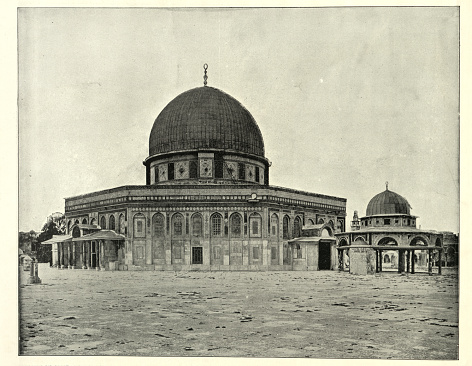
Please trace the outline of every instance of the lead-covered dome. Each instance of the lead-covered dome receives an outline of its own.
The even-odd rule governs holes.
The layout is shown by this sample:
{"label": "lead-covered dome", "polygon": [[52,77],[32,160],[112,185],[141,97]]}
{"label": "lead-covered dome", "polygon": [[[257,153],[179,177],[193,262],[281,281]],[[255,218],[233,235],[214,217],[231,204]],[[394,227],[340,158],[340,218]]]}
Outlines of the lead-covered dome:
{"label": "lead-covered dome", "polygon": [[405,214],[410,215],[410,209],[411,207],[406,199],[400,195],[387,189],[383,192],[378,194],[372,198],[368,204],[366,212],[366,216],[378,215],[393,214]]}
{"label": "lead-covered dome", "polygon": [[264,145],[262,135],[256,122],[248,110],[234,98],[220,90],[212,87],[205,86],[189,90],[179,95],[170,102],[157,117],[152,128],[149,140],[149,156],[172,152],[190,150],[213,149],[235,151],[264,157]]}

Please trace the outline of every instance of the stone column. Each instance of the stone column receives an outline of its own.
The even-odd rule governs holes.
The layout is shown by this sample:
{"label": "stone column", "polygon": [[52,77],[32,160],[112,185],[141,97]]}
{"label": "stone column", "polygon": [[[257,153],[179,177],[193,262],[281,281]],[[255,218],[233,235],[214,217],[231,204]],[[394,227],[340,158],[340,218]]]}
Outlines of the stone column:
{"label": "stone column", "polygon": [[104,240],[100,240],[100,268],[101,270],[105,270],[105,244]]}
{"label": "stone column", "polygon": [[74,269],[75,269],[76,263],[76,244],[75,242],[71,242],[72,248],[72,259],[71,268]]}
{"label": "stone column", "polygon": [[406,272],[409,273],[410,271],[410,258],[411,254],[410,250],[407,250],[407,265]]}
{"label": "stone column", "polygon": [[382,250],[377,251],[379,252],[379,259],[380,257],[379,266],[379,272],[380,274],[382,272],[383,258],[382,254]]}
{"label": "stone column", "polygon": [[91,270],[91,241],[87,241],[85,245],[86,245],[86,265],[87,269]]}
{"label": "stone column", "polygon": [[431,249],[428,249],[428,274],[431,275],[432,275],[432,253]]}
{"label": "stone column", "polygon": [[57,243],[58,255],[58,264],[57,268],[60,269],[61,269],[62,263],[63,265],[62,256],[62,243],[58,242],[60,243]]}
{"label": "stone column", "polygon": [[95,241],[96,265],[96,270],[100,270],[101,255],[100,250],[100,241]]}
{"label": "stone column", "polygon": [[81,256],[82,262],[82,269],[86,269],[87,268],[86,263],[86,258],[85,241],[82,241],[82,258]]}
{"label": "stone column", "polygon": [[338,249],[338,269],[339,271],[343,271],[343,249]]}
{"label": "stone column", "polygon": [[379,257],[380,259],[379,255],[379,251],[377,250],[375,251],[376,255],[376,267],[375,272],[378,273],[379,273],[379,260],[380,262]]}
{"label": "stone column", "polygon": [[438,274],[441,275],[442,273],[442,250],[440,249],[438,249],[438,256],[439,260],[438,267]]}
{"label": "stone column", "polygon": [[414,274],[415,272],[415,250],[412,250],[411,253],[411,273]]}

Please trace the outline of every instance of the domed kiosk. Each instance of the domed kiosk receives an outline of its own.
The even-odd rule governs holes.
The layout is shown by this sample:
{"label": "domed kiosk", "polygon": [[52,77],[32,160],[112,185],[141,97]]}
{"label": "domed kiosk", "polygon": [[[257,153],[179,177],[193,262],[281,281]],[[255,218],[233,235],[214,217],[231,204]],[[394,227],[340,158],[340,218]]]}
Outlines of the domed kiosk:
{"label": "domed kiosk", "polygon": [[[149,137],[149,154],[143,162],[146,169],[146,185],[123,186],[64,199],[68,238],[56,243],[57,256],[55,263],[58,267],[133,270],[292,270],[292,253],[288,241],[300,235],[303,225],[325,221],[331,228],[324,233],[334,241],[334,233],[344,231],[346,199],[269,185],[269,160],[265,157],[264,142],[260,129],[251,113],[233,97],[223,91],[206,85],[206,72],[205,68],[205,84],[182,93],[171,100],[155,119]],[[297,253],[297,258],[312,255],[302,250]],[[304,266],[304,270],[317,270],[318,266]],[[333,268],[336,262],[334,257],[328,265]]]}
{"label": "domed kiosk", "polygon": [[410,214],[411,206],[404,197],[388,189],[388,182],[386,190],[374,196],[369,202],[366,209],[366,215],[359,220],[355,210],[350,232],[335,233],[338,252],[338,270],[348,270],[352,273],[372,273],[390,270],[415,273],[415,269],[427,271],[433,274],[433,264],[437,264],[437,272],[441,274],[441,256],[443,245],[443,234],[433,230],[421,230],[416,227],[416,221],[417,217]]}

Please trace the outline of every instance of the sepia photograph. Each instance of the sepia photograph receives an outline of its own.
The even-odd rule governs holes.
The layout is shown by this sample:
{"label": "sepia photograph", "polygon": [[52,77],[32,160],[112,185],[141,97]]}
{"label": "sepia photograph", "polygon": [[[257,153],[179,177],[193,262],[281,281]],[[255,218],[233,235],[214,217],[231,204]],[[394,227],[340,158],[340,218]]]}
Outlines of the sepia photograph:
{"label": "sepia photograph", "polygon": [[17,357],[58,357],[61,364],[91,360],[80,356],[98,356],[104,363],[125,356],[157,361],[164,357],[246,362],[253,358],[281,360],[459,360],[460,176],[460,6],[190,7],[16,7],[17,27],[18,251]]}

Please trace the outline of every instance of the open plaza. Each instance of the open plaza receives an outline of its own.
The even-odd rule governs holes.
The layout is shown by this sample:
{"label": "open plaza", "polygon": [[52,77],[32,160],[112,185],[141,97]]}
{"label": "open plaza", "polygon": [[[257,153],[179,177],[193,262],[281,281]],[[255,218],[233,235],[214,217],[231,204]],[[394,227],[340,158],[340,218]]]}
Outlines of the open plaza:
{"label": "open plaza", "polygon": [[353,358],[390,359],[458,359],[458,269],[443,269],[443,274],[429,276],[425,273],[399,275],[395,270],[365,277],[337,271],[277,272],[136,271],[132,272],[83,270],[60,270],[41,263],[38,268],[42,284],[27,284],[29,272],[20,270],[20,355],[94,355],[99,356],[262,357]]}

